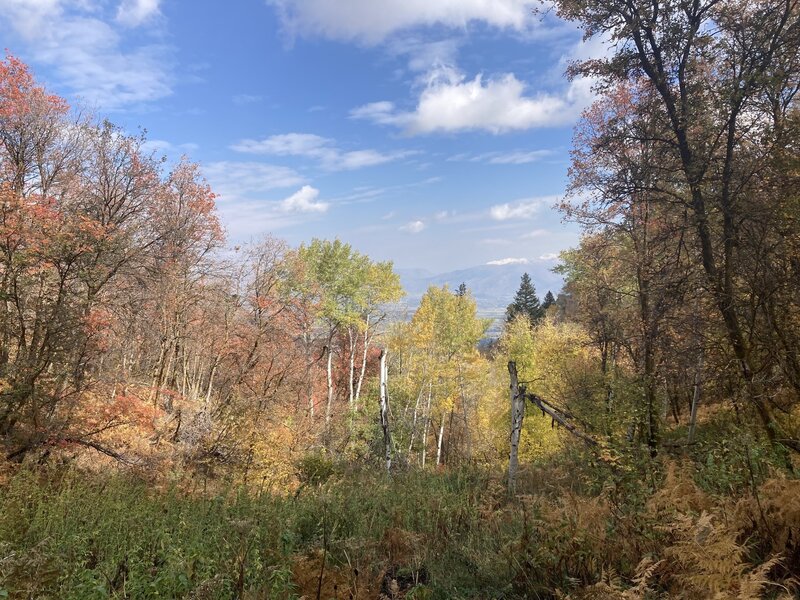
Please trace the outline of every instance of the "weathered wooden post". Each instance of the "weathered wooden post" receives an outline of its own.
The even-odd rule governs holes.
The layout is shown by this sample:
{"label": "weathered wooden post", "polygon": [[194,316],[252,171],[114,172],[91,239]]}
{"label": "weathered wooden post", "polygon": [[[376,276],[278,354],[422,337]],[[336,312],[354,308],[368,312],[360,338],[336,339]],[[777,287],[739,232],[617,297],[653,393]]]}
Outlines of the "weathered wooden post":
{"label": "weathered wooden post", "polygon": [[525,389],[519,385],[517,370],[515,362],[511,361],[508,365],[510,380],[511,420],[510,450],[508,476],[508,488],[509,494],[514,494],[516,490],[516,479],[518,468],[518,454],[521,431],[523,423],[525,411]]}

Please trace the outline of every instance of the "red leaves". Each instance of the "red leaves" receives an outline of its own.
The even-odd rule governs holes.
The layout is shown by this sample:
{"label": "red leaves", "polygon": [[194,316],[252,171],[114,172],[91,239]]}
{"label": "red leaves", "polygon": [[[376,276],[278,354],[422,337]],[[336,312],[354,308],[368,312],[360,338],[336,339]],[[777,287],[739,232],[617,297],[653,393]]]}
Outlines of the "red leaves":
{"label": "red leaves", "polygon": [[0,119],[6,127],[20,124],[33,115],[47,113],[65,114],[69,109],[67,102],[59,96],[48,94],[42,86],[37,85],[27,65],[12,55],[7,55],[5,61],[0,61]]}

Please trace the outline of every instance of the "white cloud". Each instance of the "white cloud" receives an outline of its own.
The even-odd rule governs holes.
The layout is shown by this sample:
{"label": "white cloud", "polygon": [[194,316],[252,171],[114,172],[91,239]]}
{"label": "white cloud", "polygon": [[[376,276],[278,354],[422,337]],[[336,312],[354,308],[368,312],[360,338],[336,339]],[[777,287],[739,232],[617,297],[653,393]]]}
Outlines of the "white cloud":
{"label": "white cloud", "polygon": [[[430,41],[420,37],[409,35],[405,35],[389,42],[387,46],[390,53],[395,56],[407,58],[409,71],[416,73],[426,73],[436,66],[455,64],[459,48],[462,42],[455,38]],[[425,83],[422,77],[420,83]]]}
{"label": "white cloud", "polygon": [[262,140],[244,139],[231,146],[233,150],[244,153],[286,155],[301,155],[318,157],[320,152],[324,152],[325,148],[331,144],[332,140],[313,134],[290,133],[272,136]]}
{"label": "white cloud", "polygon": [[[14,32],[27,47],[29,56],[36,62],[53,67],[58,77],[78,95],[105,110],[111,110],[134,104],[160,99],[172,93],[171,49],[159,43],[146,43],[123,49],[123,37],[111,24],[99,18],[98,7],[90,2],[68,2],[64,0],[0,0],[0,23]],[[144,10],[153,3],[140,0]]]}
{"label": "white cloud", "polygon": [[380,101],[363,105],[355,108],[350,111],[350,118],[367,120],[384,125],[402,125],[405,118],[398,114],[394,103],[389,101]]}
{"label": "white cloud", "polygon": [[414,153],[407,151],[388,153],[383,153],[370,149],[351,151],[343,151],[337,147],[334,140],[313,134],[299,133],[289,133],[269,137],[261,140],[244,139],[231,146],[233,150],[244,153],[285,156],[300,156],[318,160],[322,168],[330,171],[353,170],[383,164],[409,156]]}
{"label": "white cloud", "polygon": [[329,204],[325,202],[317,201],[319,194],[319,190],[308,185],[304,185],[301,189],[285,199],[280,203],[281,211],[289,213],[295,212],[304,213],[323,213],[328,210]]}
{"label": "white cloud", "polygon": [[116,17],[116,20],[122,24],[129,27],[136,27],[141,25],[155,16],[160,14],[159,9],[160,0],[123,0],[119,6]]}
{"label": "white cloud", "polygon": [[522,235],[520,239],[534,239],[546,236],[550,234],[549,230],[543,229],[536,229]]}
{"label": "white cloud", "polygon": [[329,161],[323,161],[323,167],[332,170],[354,170],[365,167],[380,165],[409,156],[409,152],[403,152],[384,154],[377,151],[368,149],[356,151],[346,152],[334,155]]}
{"label": "white cloud", "polygon": [[490,215],[493,220],[501,221],[515,219],[519,220],[528,219],[537,214],[542,207],[553,202],[558,197],[554,196],[545,197],[521,200],[513,203],[506,203],[495,205],[490,208]]}
{"label": "white cloud", "polygon": [[252,162],[221,161],[203,165],[203,172],[218,197],[217,206],[221,217],[233,241],[247,241],[249,237],[261,235],[265,232],[301,224],[307,218],[299,211],[290,211],[282,204],[290,198],[282,201],[275,199],[275,190],[304,185],[304,178],[294,170],[281,166]]}
{"label": "white cloud", "polygon": [[512,258],[507,258],[490,261],[485,264],[495,266],[501,266],[515,264],[529,264],[529,260],[526,258]]}
{"label": "white cloud", "polygon": [[199,148],[198,144],[187,142],[188,143],[174,144],[166,140],[154,139],[150,139],[143,143],[141,148],[146,153],[153,153],[157,155],[167,155],[178,159],[181,155],[190,153],[195,151]]}
{"label": "white cloud", "polygon": [[462,153],[451,156],[446,160],[449,162],[485,162],[489,164],[514,165],[519,165],[532,163],[554,154],[553,150],[535,150],[531,151],[517,150],[516,151],[498,152],[491,152],[475,155],[468,153]]}
{"label": "white cloud", "polygon": [[306,0],[266,0],[276,8],[285,28],[291,35],[322,36],[343,40],[353,40],[368,44],[379,43],[395,32],[419,26],[441,26],[462,30],[474,22],[481,22],[496,28],[522,31],[534,25],[536,21],[530,10],[542,4],[537,0]]}
{"label": "white cloud", "polygon": [[549,150],[537,150],[524,152],[526,151],[503,153],[498,154],[489,158],[489,164],[508,164],[517,165],[533,163],[553,154],[553,152]]}
{"label": "white cloud", "polygon": [[261,236],[266,232],[282,229],[303,223],[304,218],[296,213],[287,213],[280,211],[279,206],[261,201],[239,201],[230,203],[221,198],[217,205],[220,217],[232,242],[246,242]]}
{"label": "white cloud", "polygon": [[402,231],[414,234],[420,233],[426,228],[426,224],[421,220],[414,220],[398,228]]}
{"label": "white cloud", "polygon": [[547,253],[540,256],[539,255],[539,260],[546,261],[554,260],[558,258],[560,254],[556,253]]}
{"label": "white cloud", "polygon": [[[418,99],[416,108],[409,112],[400,111],[393,103],[386,101],[370,103],[351,110],[351,118],[366,119],[379,124],[401,127],[409,134],[421,134],[483,130],[496,134],[541,127],[561,126],[573,123],[592,98],[590,81],[576,78],[563,93],[528,93],[526,84],[510,73],[488,78],[480,74],[470,79],[453,67],[439,65],[427,73],[427,82]],[[517,156],[516,160],[530,160],[530,156]]]}
{"label": "white cloud", "polygon": [[304,183],[303,178],[295,171],[287,167],[251,162],[241,162],[221,161],[207,164],[203,166],[203,171],[217,194],[225,199],[234,200],[263,196],[265,192],[276,189],[291,187]]}

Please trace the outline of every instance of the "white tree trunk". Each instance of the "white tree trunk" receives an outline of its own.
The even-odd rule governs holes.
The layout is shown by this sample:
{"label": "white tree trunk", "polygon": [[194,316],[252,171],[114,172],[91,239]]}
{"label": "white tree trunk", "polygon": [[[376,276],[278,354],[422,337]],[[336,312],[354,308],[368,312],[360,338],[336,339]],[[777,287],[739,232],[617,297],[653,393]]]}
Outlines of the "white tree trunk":
{"label": "white tree trunk", "polygon": [[357,342],[357,338],[354,334],[352,327],[348,327],[349,354],[348,388],[349,394],[349,407],[351,411],[355,408],[354,400],[355,396],[355,388],[354,384],[355,372],[355,353]]}
{"label": "white tree trunk", "polygon": [[424,388],[424,383],[417,397],[415,403],[413,413],[412,425],[411,432],[410,441],[408,449],[408,455],[410,456],[413,450],[414,441],[416,436],[418,411],[420,400],[422,396]]}
{"label": "white tree trunk", "polygon": [[426,463],[427,449],[427,443],[430,421],[430,417],[432,397],[432,382],[429,382],[429,388],[426,409],[424,419],[423,436],[421,454],[421,467],[424,469]]}
{"label": "white tree trunk", "polygon": [[205,399],[205,407],[207,408],[210,401],[213,389],[213,383],[216,372],[219,359],[215,360],[215,361],[210,373],[207,391]]}
{"label": "white tree trunk", "polygon": [[389,427],[389,410],[388,387],[387,379],[388,375],[386,361],[386,352],[382,351],[380,357],[380,421],[383,432],[385,452],[385,461],[387,472],[391,470],[392,455],[391,448],[391,437]]}
{"label": "white tree trunk", "polygon": [[436,465],[441,465],[443,442],[444,429],[445,425],[444,418],[443,415],[440,422],[439,434],[438,432],[437,448]]}
{"label": "white tree trunk", "polygon": [[330,343],[327,349],[327,398],[325,420],[325,424],[326,432],[329,428],[332,414],[333,392],[332,358],[333,355]]}
{"label": "white tree trunk", "polygon": [[525,408],[525,400],[524,395],[520,393],[516,364],[513,362],[509,362],[508,367],[510,378],[511,422],[510,447],[508,474],[508,490],[510,494],[514,494],[516,490],[516,479],[518,468],[518,453],[522,426],[524,418]]}
{"label": "white tree trunk", "polygon": [[365,376],[367,364],[368,352],[370,339],[369,334],[369,315],[366,316],[366,325],[364,333],[364,342],[361,367],[356,387],[355,396],[355,404],[358,405],[363,382]]}

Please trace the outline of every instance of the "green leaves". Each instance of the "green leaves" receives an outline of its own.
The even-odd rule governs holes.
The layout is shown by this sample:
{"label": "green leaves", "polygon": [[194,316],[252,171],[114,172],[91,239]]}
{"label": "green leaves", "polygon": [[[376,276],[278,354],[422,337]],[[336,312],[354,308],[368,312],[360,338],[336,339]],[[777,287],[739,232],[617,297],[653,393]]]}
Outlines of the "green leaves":
{"label": "green leaves", "polygon": [[333,327],[365,326],[365,318],[376,311],[380,305],[398,300],[403,294],[399,276],[394,272],[392,262],[373,263],[370,259],[339,239],[333,241],[314,239],[310,244],[301,246],[297,254],[305,270],[298,284],[302,289],[316,298],[320,311],[320,316]]}

